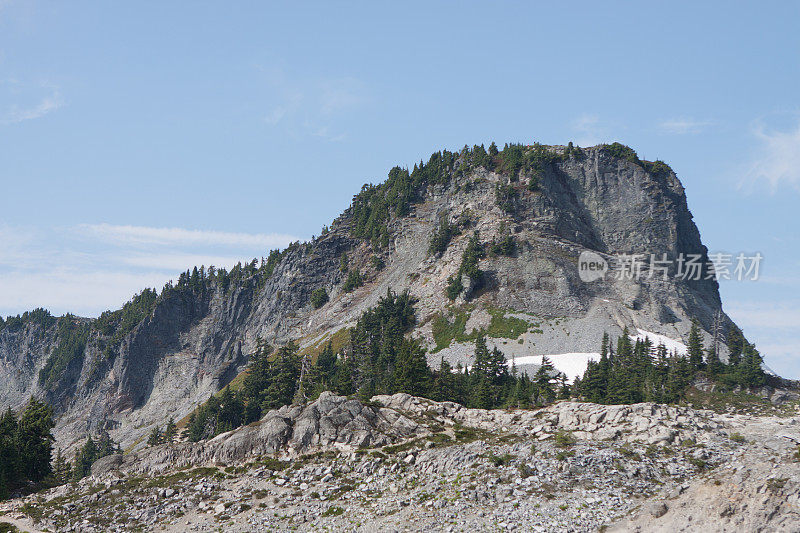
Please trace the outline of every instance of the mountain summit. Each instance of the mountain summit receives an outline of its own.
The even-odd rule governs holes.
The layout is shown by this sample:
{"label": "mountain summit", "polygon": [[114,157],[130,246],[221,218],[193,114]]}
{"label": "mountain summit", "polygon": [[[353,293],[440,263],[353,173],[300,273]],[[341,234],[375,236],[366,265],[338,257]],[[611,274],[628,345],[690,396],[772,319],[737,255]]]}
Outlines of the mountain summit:
{"label": "mountain summit", "polygon": [[[580,373],[596,355],[602,334],[644,336],[673,350],[682,350],[694,320],[707,340],[716,339],[721,359],[726,357],[725,333],[737,328],[722,311],[718,285],[708,266],[708,254],[687,206],[683,186],[667,164],[640,160],[632,149],[616,144],[592,147],[516,145],[465,148],[458,152],[441,151],[410,169],[394,167],[381,185],[364,185],[351,204],[320,236],[226,271],[212,266],[190,269],[159,292],[147,288],[120,309],[91,320],[68,315],[56,319],[41,309],[0,322],[0,404],[17,407],[32,395],[45,397],[57,410],[56,436],[63,446],[70,446],[102,427],[126,448],[138,445],[153,426],[185,416],[241,373],[262,339],[274,346],[295,340],[303,353],[317,354],[327,342],[341,347],[349,326],[389,291],[407,291],[416,301],[416,321],[411,334],[425,342],[431,366],[442,360],[469,367],[478,331],[488,334],[489,347],[497,346],[519,367],[541,364],[543,355],[570,378]],[[696,276],[680,276],[682,262],[692,256],[701,267]],[[589,264],[600,273],[589,280],[581,269]],[[638,258],[634,269],[624,268],[632,256]]]}

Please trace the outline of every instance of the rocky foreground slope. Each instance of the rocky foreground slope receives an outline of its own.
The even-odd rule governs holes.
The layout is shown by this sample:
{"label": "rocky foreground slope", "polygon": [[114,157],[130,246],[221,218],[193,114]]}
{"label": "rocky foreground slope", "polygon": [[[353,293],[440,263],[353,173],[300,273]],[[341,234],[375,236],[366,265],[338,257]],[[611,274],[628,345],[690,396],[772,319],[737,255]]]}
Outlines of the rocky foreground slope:
{"label": "rocky foreground slope", "polygon": [[800,529],[799,497],[800,481],[796,443],[800,441],[800,415],[795,404],[771,416],[742,415],[651,404],[609,406],[565,401],[537,410],[475,410],[400,394],[373,398],[367,405],[325,392],[315,403],[273,410],[258,423],[197,444],[162,445],[123,456],[111,456],[96,462],[88,479],[3,505],[5,519],[34,530],[63,531],[252,531],[275,530],[316,531],[487,531],[794,531]]}
{"label": "rocky foreground slope", "polygon": [[[535,166],[512,166],[511,153],[496,155],[496,165],[474,160],[477,150],[435,154],[423,169],[408,174],[395,168],[384,185],[366,188],[321,237],[289,247],[261,268],[254,263],[221,280],[189,282],[162,292],[135,320],[104,325],[95,320],[67,318],[16,321],[0,328],[0,407],[21,405],[32,395],[44,398],[56,408],[58,446],[69,449],[103,427],[126,449],[140,447],[144,436],[170,416],[180,419],[241,372],[260,337],[276,345],[296,338],[304,350],[314,351],[329,339],[341,341],[342,332],[389,290],[408,290],[418,300],[416,337],[424,339],[435,367],[443,356],[452,363],[471,364],[472,341],[467,338],[473,329],[490,331],[489,346],[497,345],[511,358],[550,355],[558,369],[566,355],[596,353],[603,331],[618,337],[624,327],[653,332],[678,341],[685,340],[692,319],[697,319],[707,333],[721,304],[715,279],[684,280],[676,278],[608,279],[585,284],[578,276],[577,261],[581,252],[663,254],[674,260],[682,253],[707,257],[678,178],[665,164],[641,162],[629,148],[601,146],[576,151],[563,146],[518,148],[516,153],[535,158]],[[466,291],[452,303],[444,294],[449,277],[458,275],[463,251],[476,230],[485,246],[509,236],[517,243],[511,255],[487,255],[478,265],[483,274],[480,289],[465,278]],[[458,231],[441,252],[431,253],[429,243],[444,219]],[[326,289],[330,300],[316,309],[309,300],[313,290]],[[364,285],[347,287],[348,275],[358,270]],[[723,313],[723,331],[733,325]]]}

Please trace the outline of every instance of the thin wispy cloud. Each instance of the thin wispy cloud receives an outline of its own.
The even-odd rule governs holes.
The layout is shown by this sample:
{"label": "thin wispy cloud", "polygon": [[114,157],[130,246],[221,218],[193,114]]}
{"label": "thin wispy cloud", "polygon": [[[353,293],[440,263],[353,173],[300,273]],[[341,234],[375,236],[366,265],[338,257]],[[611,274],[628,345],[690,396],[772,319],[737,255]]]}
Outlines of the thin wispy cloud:
{"label": "thin wispy cloud", "polygon": [[800,357],[800,332],[797,327],[800,322],[800,300],[792,300],[776,301],[772,298],[761,301],[737,301],[725,306],[726,312],[743,330],[748,340],[756,342],[757,347],[769,368],[783,376],[798,377],[797,364]]}
{"label": "thin wispy cloud", "polygon": [[27,107],[20,104],[14,103],[9,106],[2,120],[3,124],[15,124],[31,120],[38,119],[60,108],[64,105],[64,101],[58,88],[50,87],[49,93],[45,95],[35,104]]}
{"label": "thin wispy cloud", "polygon": [[768,129],[762,122],[758,122],[754,125],[752,133],[759,145],[754,158],[740,185],[744,187],[751,186],[758,182],[767,182],[774,193],[780,186],[787,185],[796,189],[800,190],[800,120],[792,128],[781,130]]}
{"label": "thin wispy cloud", "polygon": [[[738,323],[751,327],[773,330],[790,330],[795,331],[800,323],[800,301],[792,302],[785,302],[766,301],[762,302],[750,302],[734,303],[726,307],[726,312]],[[798,339],[800,345],[800,331],[797,331]]]}
{"label": "thin wispy cloud", "polygon": [[333,142],[341,141],[347,138],[347,132],[343,131],[341,123],[348,113],[354,112],[370,100],[365,84],[354,77],[326,78],[313,78],[309,79],[289,73],[286,69],[279,66],[262,67],[260,69],[266,90],[265,95],[268,103],[263,120],[267,125],[280,128],[285,132],[296,137],[310,136]]}
{"label": "thin wispy cloud", "polygon": [[230,268],[236,264],[265,256],[271,248],[281,248],[298,239],[294,236],[278,234],[260,234],[104,224],[86,224],[78,226],[55,228],[0,226],[0,315],[14,314],[37,307],[46,307],[58,315],[67,311],[92,317],[103,310],[117,308],[144,287],[160,287],[186,269],[201,265]]}
{"label": "thin wispy cloud", "polygon": [[572,129],[576,132],[578,136],[575,141],[580,146],[593,146],[605,142],[608,138],[608,132],[606,128],[600,124],[600,120],[598,116],[594,114],[583,114],[572,122]]}
{"label": "thin wispy cloud", "polygon": [[283,234],[257,234],[185,229],[181,228],[156,227],[103,224],[84,224],[77,227],[78,231],[109,243],[122,245],[131,244],[174,245],[195,246],[199,245],[273,248],[286,246],[297,239],[295,236]]}
{"label": "thin wispy cloud", "polygon": [[676,118],[663,121],[658,125],[660,131],[664,133],[676,135],[697,134],[713,124],[713,121],[707,120],[701,120],[689,118]]}
{"label": "thin wispy cloud", "polygon": [[[120,256],[118,260],[121,264],[159,271],[179,272],[196,265],[229,267],[240,261],[246,261],[253,258],[231,255],[226,256],[220,255],[210,255],[195,253],[132,253]],[[262,253],[257,255],[260,257],[266,254]]]}
{"label": "thin wispy cloud", "polygon": [[122,271],[117,272],[102,269],[80,270],[69,267],[48,271],[22,272],[3,273],[0,277],[0,309],[5,314],[15,314],[38,307],[44,307],[58,315],[68,312],[83,316],[96,316],[104,310],[118,308],[136,293],[147,287],[160,289],[166,281],[175,276],[166,276],[161,272],[144,272]]}
{"label": "thin wispy cloud", "polygon": [[325,80],[320,83],[320,111],[325,115],[331,115],[355,108],[361,104],[365,99],[365,89],[363,84],[359,80],[349,77],[335,79]]}

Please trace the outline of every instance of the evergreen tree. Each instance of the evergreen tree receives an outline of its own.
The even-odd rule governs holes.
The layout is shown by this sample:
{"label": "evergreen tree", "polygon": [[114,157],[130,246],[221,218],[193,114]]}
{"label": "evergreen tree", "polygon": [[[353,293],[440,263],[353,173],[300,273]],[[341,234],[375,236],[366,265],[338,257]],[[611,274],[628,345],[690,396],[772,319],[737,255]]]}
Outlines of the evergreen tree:
{"label": "evergreen tree", "polygon": [[96,443],[97,451],[96,458],[104,457],[105,456],[120,453],[119,445],[113,441],[108,432],[104,429],[101,429],[98,435]]}
{"label": "evergreen tree", "polygon": [[26,479],[37,482],[42,480],[51,473],[52,436],[51,431],[55,424],[52,419],[52,408],[44,402],[32,398],[28,403],[20,416],[17,427],[17,440],[21,475]]}
{"label": "evergreen tree", "polygon": [[[256,350],[251,357],[241,388],[243,397],[246,398],[245,413],[246,422],[250,423],[260,419],[262,415],[262,407],[265,392],[269,384],[272,373],[272,365],[269,358],[272,353],[272,347],[259,337],[256,341]],[[195,427],[193,431],[190,427],[190,440],[195,441],[192,436],[196,437],[201,421],[195,421]]]}
{"label": "evergreen tree", "polygon": [[159,426],[154,427],[149,436],[147,442],[147,446],[154,446],[158,445],[162,443],[162,434]]}
{"label": "evergreen tree", "polygon": [[53,462],[52,473],[53,480],[56,485],[60,485],[68,482],[72,476],[71,467],[69,463],[63,455],[60,448],[59,449]]}
{"label": "evergreen tree", "polygon": [[739,364],[744,347],[745,341],[742,331],[737,326],[733,325],[729,330],[727,334],[727,343],[729,350],[729,363],[731,366],[735,366]]}
{"label": "evergreen tree", "polygon": [[329,341],[320,353],[316,361],[312,390],[315,397],[325,390],[335,390],[334,381],[337,373],[338,363],[338,359],[333,349],[332,343]]}
{"label": "evergreen tree", "polygon": [[457,378],[453,373],[453,369],[449,363],[442,356],[440,364],[440,367],[436,374],[431,395],[435,401],[454,401],[457,396],[456,385]]}
{"label": "evergreen tree", "polygon": [[217,413],[216,430],[215,432],[220,433],[232,430],[238,427],[244,423],[245,406],[241,399],[231,389],[229,385],[224,389],[220,399],[220,405]]}
{"label": "evergreen tree", "polygon": [[566,375],[562,373],[559,378],[560,386],[559,385],[558,399],[569,399],[571,395],[570,385],[568,384]]}
{"label": "evergreen tree", "polygon": [[700,331],[699,325],[697,321],[693,321],[691,326],[687,348],[690,364],[695,368],[700,368],[703,363],[703,358],[704,350],[702,338]]}
{"label": "evergreen tree", "polygon": [[74,459],[74,465],[72,469],[73,480],[77,481],[88,475],[91,471],[91,467],[97,456],[97,449],[95,441],[89,436],[84,446],[80,448]]}
{"label": "evergreen tree", "polygon": [[494,402],[494,393],[492,383],[492,364],[490,361],[490,353],[486,344],[486,339],[484,335],[480,334],[475,341],[474,360],[471,373],[472,392],[470,405],[477,408],[490,409]]}
{"label": "evergreen tree", "polygon": [[534,377],[534,384],[536,392],[537,403],[542,404],[546,404],[552,401],[555,397],[555,392],[552,383],[553,375],[556,371],[548,357],[543,356],[542,362]]}
{"label": "evergreen tree", "polygon": [[716,352],[713,347],[706,348],[706,370],[710,378],[715,378],[723,372],[724,368]]}
{"label": "evergreen tree", "polygon": [[754,345],[745,341],[742,356],[742,360],[737,369],[737,376],[740,385],[747,387],[758,387],[763,386],[766,380],[762,366],[763,360],[760,354]]}
{"label": "evergreen tree", "polygon": [[312,291],[310,298],[310,302],[315,310],[320,308],[330,299],[325,288],[317,288]]}
{"label": "evergreen tree", "polygon": [[429,255],[435,255],[442,254],[447,248],[452,238],[456,233],[456,229],[452,227],[449,221],[446,213],[440,216],[438,229],[432,235],[428,251]]}
{"label": "evergreen tree", "polygon": [[0,500],[9,496],[9,486],[20,479],[18,472],[19,459],[18,448],[16,439],[17,429],[17,418],[9,407],[0,420]]}
{"label": "evergreen tree", "polygon": [[173,418],[170,418],[167,423],[165,427],[164,434],[163,438],[165,443],[172,443],[175,439],[177,435],[177,427],[175,423]]}
{"label": "evergreen tree", "polygon": [[398,392],[403,392],[414,395],[425,395],[429,394],[429,372],[426,361],[425,352],[417,339],[403,339],[400,344],[397,356],[397,360],[395,385]]}
{"label": "evergreen tree", "polygon": [[293,400],[300,373],[300,360],[298,356],[299,346],[291,341],[278,350],[272,369],[273,372],[266,390],[262,406],[262,411],[268,410],[291,404]]}
{"label": "evergreen tree", "polygon": [[463,292],[464,288],[461,278],[461,274],[457,274],[448,277],[448,282],[445,290],[445,294],[449,300],[453,301]]}

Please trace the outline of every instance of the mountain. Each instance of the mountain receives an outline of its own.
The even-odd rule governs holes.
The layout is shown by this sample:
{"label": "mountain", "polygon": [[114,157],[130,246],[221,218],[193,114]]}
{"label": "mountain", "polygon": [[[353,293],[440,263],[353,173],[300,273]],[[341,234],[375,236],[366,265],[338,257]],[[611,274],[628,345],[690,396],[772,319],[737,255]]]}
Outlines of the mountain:
{"label": "mountain", "polygon": [[[411,334],[425,341],[431,365],[442,359],[469,365],[476,330],[486,330],[490,342],[523,365],[549,354],[556,367],[575,375],[598,350],[603,331],[618,337],[624,329],[681,348],[695,319],[707,341],[715,329],[726,333],[735,325],[722,311],[717,283],[705,267],[699,279],[611,276],[584,283],[577,266],[584,251],[613,263],[619,254],[654,254],[675,261],[681,256],[698,255],[704,264],[709,258],[687,205],[684,189],[674,172],[664,162],[641,161],[632,149],[616,144],[581,149],[571,146],[511,145],[498,152],[492,147],[439,152],[410,170],[395,167],[381,185],[365,185],[352,203],[320,236],[228,271],[211,268],[189,270],[159,292],[147,288],[118,311],[105,313],[96,320],[67,315],[56,319],[41,309],[0,322],[0,405],[17,407],[32,395],[48,400],[58,415],[55,433],[60,445],[68,448],[103,427],[126,449],[139,444],[152,427],[171,417],[179,420],[241,373],[261,338],[275,346],[295,339],[306,353],[318,352],[327,339],[337,344],[362,313],[388,292],[408,290],[416,299],[417,324]],[[488,252],[482,257],[468,254],[477,242]],[[723,360],[728,349],[721,343]]]}

